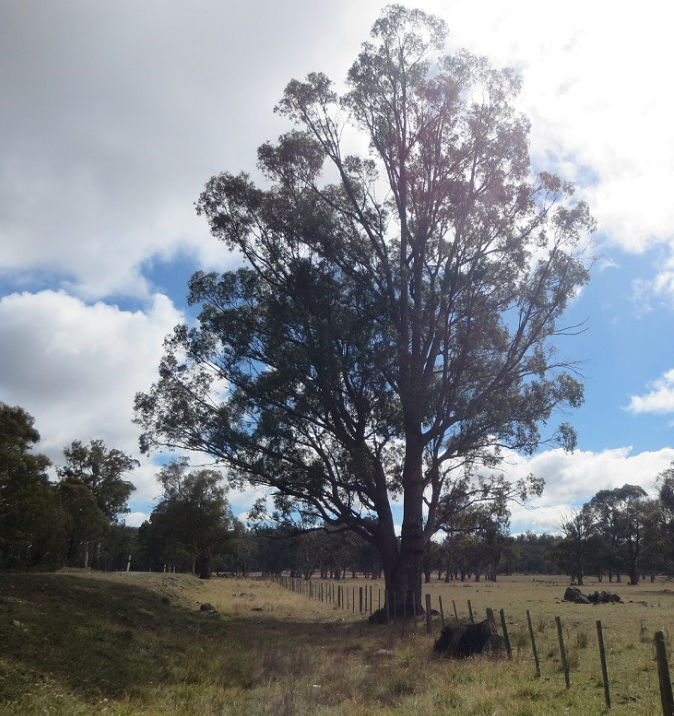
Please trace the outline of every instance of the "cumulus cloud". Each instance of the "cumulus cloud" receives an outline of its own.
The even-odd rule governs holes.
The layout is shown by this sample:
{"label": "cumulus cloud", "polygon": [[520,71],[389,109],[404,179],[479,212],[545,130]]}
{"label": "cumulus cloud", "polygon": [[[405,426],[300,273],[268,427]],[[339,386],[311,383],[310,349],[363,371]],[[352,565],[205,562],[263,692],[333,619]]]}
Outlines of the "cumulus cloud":
{"label": "cumulus cloud", "polygon": [[[39,449],[57,463],[62,460],[62,448],[74,440],[103,439],[109,447],[115,447],[136,455],[138,429],[131,423],[134,392],[148,388],[155,378],[165,336],[181,318],[181,314],[166,296],[154,295],[148,311],[126,311],[101,302],[89,305],[65,293],[47,290],[37,293],[15,293],[0,299],[0,345],[12,347],[0,352],[0,401],[20,405],[33,415],[42,438]],[[157,492],[154,477],[155,467],[145,460],[132,475],[138,489],[133,499],[151,499]]]}
{"label": "cumulus cloud", "polygon": [[[497,66],[512,66],[520,72],[524,82],[520,105],[532,121],[531,148],[537,167],[555,170],[580,185],[580,194],[589,201],[606,245],[637,253],[658,245],[674,253],[674,206],[667,196],[674,181],[674,145],[671,141],[672,96],[663,90],[669,83],[669,69],[674,61],[674,49],[668,37],[674,10],[655,0],[619,6],[603,0],[590,3],[570,0],[553,20],[530,1],[506,4],[496,1],[477,4],[462,0],[448,4],[439,0],[423,4],[449,20],[451,43],[488,56]],[[666,274],[648,280],[671,286]]]}
{"label": "cumulus cloud", "polygon": [[[88,300],[122,294],[147,298],[152,291],[142,273],[142,263],[153,257],[169,259],[179,251],[192,255],[206,268],[222,269],[232,261],[227,252],[210,238],[205,222],[195,217],[193,204],[207,179],[219,170],[255,170],[255,147],[278,132],[282,123],[271,112],[289,78],[313,69],[320,53],[355,52],[365,29],[347,43],[341,32],[350,21],[343,7],[320,7],[307,1],[289,5],[269,2],[240,4],[201,1],[189,4],[151,0],[141,3],[124,0],[96,6],[84,0],[46,5],[28,0],[4,6],[0,38],[1,87],[4,101],[0,129],[0,270],[13,279],[47,272],[64,287]],[[321,35],[309,29],[321,27]]]}
{"label": "cumulus cloud", "polygon": [[531,501],[525,506],[513,505],[512,510],[512,525],[515,532],[531,529],[541,532],[557,532],[564,517],[583,503],[587,501],[599,490],[619,487],[626,483],[640,485],[650,494],[654,493],[657,475],[669,466],[674,458],[674,448],[664,448],[659,450],[634,453],[630,446],[594,452],[578,450],[571,453],[558,449],[546,451],[529,458],[512,453],[507,454],[503,467],[506,476],[511,479],[518,479],[532,473],[545,479],[546,485],[542,496]]}
{"label": "cumulus cloud", "polygon": [[629,411],[637,414],[644,413],[650,413],[665,414],[674,412],[674,369],[670,369],[663,376],[652,383],[650,391],[642,396],[632,396],[628,408]]}
{"label": "cumulus cloud", "polygon": [[[142,274],[142,264],[153,257],[169,259],[182,250],[209,268],[224,268],[232,259],[208,235],[204,223],[194,216],[192,204],[208,177],[222,169],[255,171],[255,148],[287,127],[271,110],[288,80],[318,69],[341,81],[384,3],[376,0],[350,0],[321,8],[306,0],[282,4],[265,0],[243,4],[201,1],[194,4],[149,0],[141,4],[125,0],[103,5],[80,1],[46,4],[28,0],[7,5],[0,30],[0,61],[7,70],[0,81],[6,106],[0,121],[0,268],[7,276],[47,270],[66,287],[88,300],[120,293],[145,297],[152,291]],[[672,98],[667,91],[674,50],[669,37],[669,10],[659,2],[646,0],[630,10],[601,0],[592,3],[570,0],[552,22],[533,2],[518,3],[420,0],[419,5],[448,19],[451,45],[488,55],[496,65],[514,65],[524,76],[522,107],[532,119],[532,149],[537,165],[556,169],[579,182],[609,240],[632,251],[674,242],[674,206],[667,195],[674,178],[674,143],[669,141]]]}

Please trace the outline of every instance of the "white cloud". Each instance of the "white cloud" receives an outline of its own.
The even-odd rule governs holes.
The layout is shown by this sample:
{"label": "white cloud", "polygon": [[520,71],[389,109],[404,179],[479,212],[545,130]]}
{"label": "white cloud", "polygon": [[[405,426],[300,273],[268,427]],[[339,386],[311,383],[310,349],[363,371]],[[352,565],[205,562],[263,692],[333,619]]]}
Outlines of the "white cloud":
{"label": "white cloud", "polygon": [[[10,348],[0,351],[0,401],[20,405],[33,415],[42,438],[39,449],[57,463],[62,462],[62,449],[74,440],[103,439],[107,445],[137,456],[138,428],[132,424],[134,393],[149,387],[156,378],[156,370],[163,351],[163,338],[182,318],[169,299],[162,295],[155,295],[148,310],[131,312],[103,303],[89,305],[63,292],[45,291],[36,294],[26,293],[8,295],[0,300],[0,345]],[[157,468],[146,460],[131,476],[138,487],[133,500],[154,498],[158,492],[154,477]]]}
{"label": "white cloud", "polygon": [[[203,0],[188,8],[181,3],[149,0],[141,4],[125,0],[96,7],[84,0],[44,6],[30,0],[9,5],[0,30],[0,61],[7,70],[1,81],[5,107],[0,123],[0,268],[7,272],[49,271],[73,292],[89,299],[122,293],[146,297],[151,290],[140,272],[144,261],[157,256],[169,259],[179,250],[192,254],[204,267],[223,268],[231,259],[208,235],[205,223],[195,217],[192,205],[205,181],[218,170],[255,170],[255,147],[288,127],[271,112],[288,80],[318,69],[341,81],[384,3],[378,0],[351,0],[323,7],[303,0],[283,4],[262,0],[241,5]],[[674,180],[674,152],[670,124],[674,100],[667,90],[674,51],[669,35],[673,9],[655,0],[618,7],[607,0],[570,0],[552,21],[532,0],[517,3],[422,0],[417,4],[447,19],[451,45],[488,55],[496,65],[514,65],[525,78],[521,106],[532,119],[532,152],[540,164],[550,165],[586,185],[583,192],[610,241],[632,251],[674,243],[674,205],[668,198]]]}
{"label": "white cloud", "polygon": [[563,518],[602,489],[613,489],[627,483],[639,485],[653,495],[657,475],[674,460],[674,447],[633,454],[630,446],[597,452],[577,450],[571,453],[558,449],[546,451],[529,458],[512,453],[508,455],[503,466],[506,477],[515,480],[532,473],[545,479],[545,489],[543,495],[530,501],[526,506],[512,505],[512,522],[514,531],[519,532],[530,528],[540,532],[557,532]]}
{"label": "white cloud", "polygon": [[28,0],[4,7],[0,39],[0,63],[5,70],[0,78],[4,106],[0,122],[0,271],[13,278],[47,272],[63,287],[88,300],[120,294],[147,298],[152,289],[142,275],[142,263],[152,257],[171,258],[180,250],[195,257],[205,268],[222,269],[233,262],[227,251],[209,236],[206,223],[195,216],[193,204],[207,179],[217,171],[255,170],[257,145],[281,132],[285,124],[271,112],[287,81],[344,52],[353,57],[371,19],[348,39],[343,32],[352,22],[344,6],[322,7],[304,0],[291,5],[273,2],[229,3],[201,1],[189,4],[151,0],[140,3],[124,0],[95,6],[85,0],[45,5]]}
{"label": "white cloud", "polygon": [[672,305],[674,305],[674,254],[667,259],[662,267],[658,272],[652,284],[652,289],[655,294],[666,300]]}
{"label": "white cloud", "polygon": [[144,522],[149,519],[149,513],[139,512],[130,512],[124,516],[124,521],[127,526],[132,527],[138,527]]}
{"label": "white cloud", "polygon": [[640,251],[657,244],[674,246],[674,205],[668,198],[674,180],[674,144],[671,140],[671,121],[674,99],[663,89],[670,85],[669,73],[674,60],[674,48],[669,37],[674,9],[656,0],[618,6],[608,0],[569,0],[553,20],[532,0],[506,4],[497,1],[477,3],[460,0],[449,5],[443,2],[421,3],[448,19],[452,44],[489,56],[495,64],[513,66],[521,72],[524,82],[520,105],[532,120],[531,147],[538,164],[547,165],[586,186],[582,191],[610,242],[630,251]]}
{"label": "white cloud", "polygon": [[634,413],[655,413],[659,414],[674,413],[674,368],[665,373],[662,377],[653,382],[651,386],[651,390],[643,396],[632,396],[628,408],[628,410]]}

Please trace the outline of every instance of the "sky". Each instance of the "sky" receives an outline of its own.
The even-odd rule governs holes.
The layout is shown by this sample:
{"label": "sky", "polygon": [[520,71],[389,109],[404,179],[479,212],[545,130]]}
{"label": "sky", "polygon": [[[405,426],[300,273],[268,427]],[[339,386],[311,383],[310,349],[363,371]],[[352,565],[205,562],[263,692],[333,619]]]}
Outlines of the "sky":
{"label": "sky", "polygon": [[[136,525],[146,519],[158,497],[157,458],[139,456],[132,407],[134,393],[148,389],[156,376],[164,336],[188,315],[186,282],[196,269],[222,271],[237,265],[237,258],[210,236],[205,221],[195,215],[194,204],[206,180],[219,171],[256,173],[256,148],[289,128],[273,109],[288,81],[319,70],[341,83],[384,3],[363,0],[325,4],[299,0],[158,0],[99,2],[88,0],[0,0],[0,381],[0,401],[27,409],[42,437],[38,449],[60,465],[63,448],[75,440],[100,439],[139,458],[141,465],[130,477],[136,485],[126,523]],[[594,238],[592,279],[567,312],[569,322],[584,322],[585,332],[560,344],[561,352],[581,362],[586,398],[584,406],[563,416],[579,430],[578,449],[570,454],[544,445],[532,458],[507,453],[502,470],[513,479],[532,472],[547,480],[544,495],[525,507],[513,505],[512,531],[556,532],[565,516],[601,489],[637,483],[653,494],[657,475],[674,460],[674,141],[671,83],[674,51],[670,36],[674,12],[665,2],[568,1],[541,11],[540,2],[497,0],[419,1],[415,6],[443,17],[449,25],[448,50],[464,48],[519,71],[524,83],[519,105],[532,121],[531,152],[534,168],[554,171],[575,182],[600,226]],[[234,512],[244,516],[260,489],[229,493]]]}

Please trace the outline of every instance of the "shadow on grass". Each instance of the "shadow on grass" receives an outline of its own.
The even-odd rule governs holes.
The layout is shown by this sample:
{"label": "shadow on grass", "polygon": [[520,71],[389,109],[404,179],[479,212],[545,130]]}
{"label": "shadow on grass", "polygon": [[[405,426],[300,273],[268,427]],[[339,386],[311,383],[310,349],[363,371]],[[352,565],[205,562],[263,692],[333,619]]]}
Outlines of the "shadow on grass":
{"label": "shadow on grass", "polygon": [[352,622],[296,622],[254,612],[250,617],[214,618],[189,607],[168,603],[155,581],[155,588],[91,577],[60,574],[0,574],[0,703],[15,702],[42,681],[48,680],[75,694],[86,704],[125,698],[148,703],[161,688],[183,684],[202,684],[208,687],[250,689],[262,683],[310,672],[315,648],[340,656],[352,650],[366,650],[361,638],[370,634],[378,647],[388,638],[385,629]]}

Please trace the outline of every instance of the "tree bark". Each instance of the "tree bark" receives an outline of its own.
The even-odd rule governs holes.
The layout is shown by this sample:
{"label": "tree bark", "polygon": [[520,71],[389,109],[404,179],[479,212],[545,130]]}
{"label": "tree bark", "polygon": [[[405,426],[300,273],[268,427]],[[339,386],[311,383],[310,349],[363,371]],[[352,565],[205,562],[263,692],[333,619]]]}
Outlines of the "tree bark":
{"label": "tree bark", "polygon": [[387,586],[393,596],[397,614],[412,614],[415,608],[418,614],[423,611],[421,604],[423,562],[425,543],[422,508],[423,502],[423,486],[420,445],[412,445],[408,443],[403,476],[404,491],[403,522],[401,531],[400,548],[397,562],[390,575]]}

